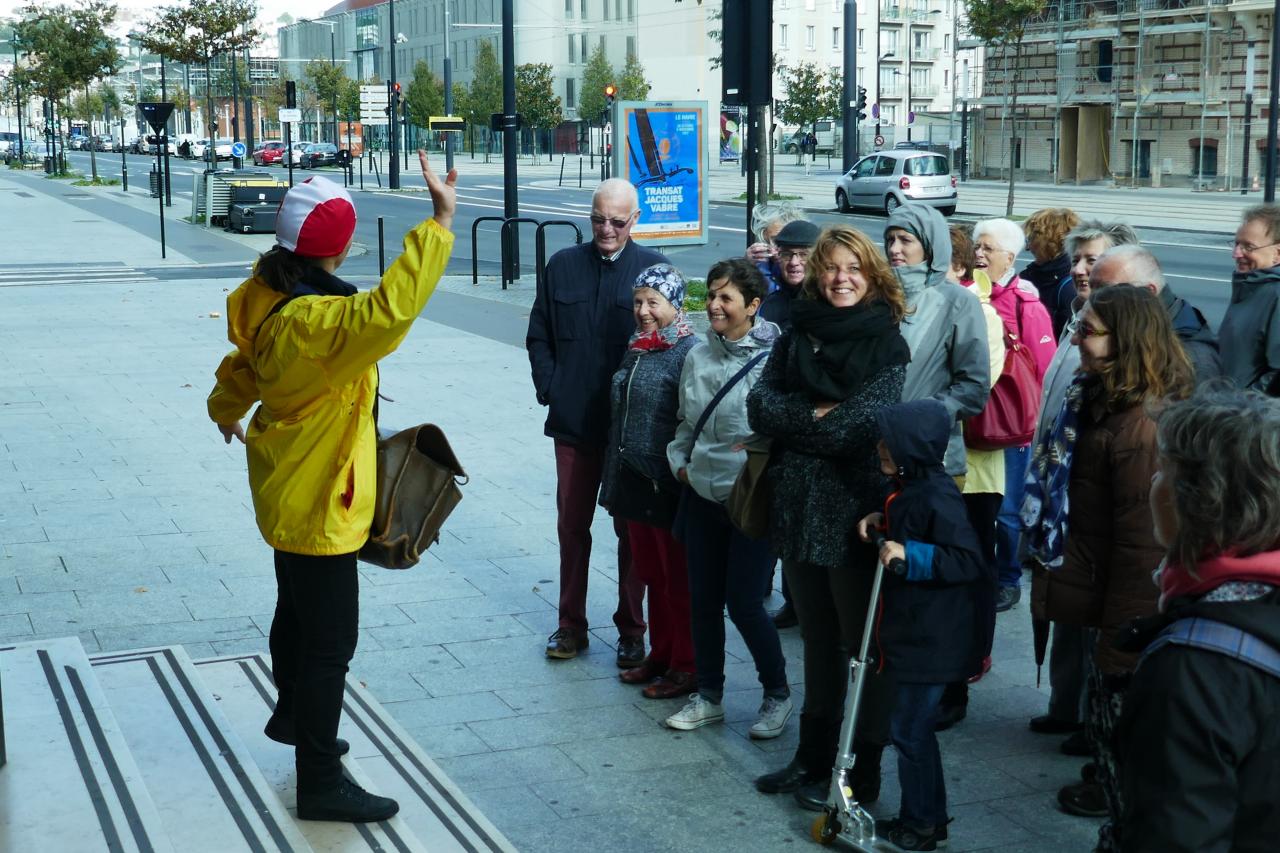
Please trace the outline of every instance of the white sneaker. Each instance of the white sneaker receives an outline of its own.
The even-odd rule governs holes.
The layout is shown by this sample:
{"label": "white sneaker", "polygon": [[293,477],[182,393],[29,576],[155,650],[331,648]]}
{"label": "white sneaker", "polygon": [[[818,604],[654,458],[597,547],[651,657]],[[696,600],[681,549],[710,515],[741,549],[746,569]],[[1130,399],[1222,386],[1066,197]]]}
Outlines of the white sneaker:
{"label": "white sneaker", "polygon": [[754,739],[771,739],[780,735],[793,711],[793,704],[790,698],[779,699],[772,697],[765,697],[759,711],[759,717],[749,730],[750,737]]}
{"label": "white sneaker", "polygon": [[724,721],[724,712],[722,704],[709,701],[696,693],[690,696],[688,703],[678,712],[668,717],[665,722],[668,727],[680,730],[693,730],[709,724]]}

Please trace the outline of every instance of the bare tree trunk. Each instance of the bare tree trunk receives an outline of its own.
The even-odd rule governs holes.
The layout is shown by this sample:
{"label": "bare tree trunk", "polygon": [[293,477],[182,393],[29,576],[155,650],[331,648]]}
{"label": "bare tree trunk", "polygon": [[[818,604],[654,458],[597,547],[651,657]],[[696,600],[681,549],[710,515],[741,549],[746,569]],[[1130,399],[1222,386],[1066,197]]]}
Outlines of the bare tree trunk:
{"label": "bare tree trunk", "polygon": [[1020,43],[1015,46],[1014,64],[1011,85],[1010,119],[1011,127],[1010,160],[1009,182],[1006,206],[1006,217],[1013,216],[1015,187],[1018,157],[1017,97],[1018,98],[1020,71],[1019,65],[1021,52]]}
{"label": "bare tree trunk", "polygon": [[[96,139],[95,134],[90,133],[88,142],[90,151],[92,182],[98,183],[98,174],[96,166]],[[85,90],[87,103],[89,96],[89,87],[86,85]],[[92,117],[90,117],[90,130],[92,130]]]}

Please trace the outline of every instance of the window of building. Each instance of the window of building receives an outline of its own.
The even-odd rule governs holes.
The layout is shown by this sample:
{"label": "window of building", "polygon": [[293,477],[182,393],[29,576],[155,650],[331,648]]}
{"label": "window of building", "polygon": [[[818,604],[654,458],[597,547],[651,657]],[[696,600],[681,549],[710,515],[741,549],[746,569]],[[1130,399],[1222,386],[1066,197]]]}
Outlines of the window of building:
{"label": "window of building", "polygon": [[942,88],[945,90],[948,90],[950,86],[949,70],[945,69],[943,71],[943,84]]}
{"label": "window of building", "polygon": [[943,48],[945,52],[949,53],[951,50],[951,34],[944,34],[943,38],[944,42]]}
{"label": "window of building", "polygon": [[888,95],[896,95],[898,84],[898,74],[897,69],[887,66],[881,66],[879,70],[879,90],[881,94]]}
{"label": "window of building", "polygon": [[895,104],[881,106],[881,120],[885,123],[891,125],[896,125],[898,121],[898,106]]}
{"label": "window of building", "polygon": [[565,104],[568,109],[576,109],[576,80],[570,77],[565,80]]}
{"label": "window of building", "polygon": [[636,18],[636,0],[628,0],[628,21],[634,22]]}
{"label": "window of building", "polygon": [[911,82],[914,93],[922,93],[927,91],[931,86],[931,67],[913,69],[911,73]]}
{"label": "window of building", "polygon": [[865,52],[865,30],[860,27],[857,31],[857,50],[860,52]]}
{"label": "window of building", "polygon": [[599,35],[599,46],[601,51],[607,55],[607,37],[604,35]]}
{"label": "window of building", "polygon": [[622,0],[615,0],[614,11],[614,16],[615,20],[622,21]]}
{"label": "window of building", "polygon": [[636,36],[626,36],[626,53],[628,58],[632,58],[636,56]]}
{"label": "window of building", "polygon": [[842,50],[841,37],[841,27],[832,27],[832,50],[838,52]]}
{"label": "window of building", "polygon": [[588,20],[588,0],[580,0],[580,19],[584,21]]}
{"label": "window of building", "polygon": [[899,30],[880,30],[881,46],[881,55],[892,53],[897,54],[899,43]]}
{"label": "window of building", "polygon": [[816,49],[816,27],[811,25],[806,27],[806,49],[811,51]]}
{"label": "window of building", "polygon": [[602,20],[606,21],[610,20],[610,0],[602,0]]}
{"label": "window of building", "polygon": [[588,37],[586,33],[582,33],[579,35],[580,41],[580,48],[579,52],[580,62],[585,63],[589,60],[588,51]]}
{"label": "window of building", "polygon": [[574,0],[565,0],[565,17],[568,19],[572,19],[574,12]]}
{"label": "window of building", "polygon": [[779,33],[778,44],[779,48],[784,49],[788,48],[788,25],[784,24],[779,24]]}
{"label": "window of building", "polygon": [[577,54],[577,39],[575,34],[570,34],[568,38],[568,62],[575,65],[578,61]]}

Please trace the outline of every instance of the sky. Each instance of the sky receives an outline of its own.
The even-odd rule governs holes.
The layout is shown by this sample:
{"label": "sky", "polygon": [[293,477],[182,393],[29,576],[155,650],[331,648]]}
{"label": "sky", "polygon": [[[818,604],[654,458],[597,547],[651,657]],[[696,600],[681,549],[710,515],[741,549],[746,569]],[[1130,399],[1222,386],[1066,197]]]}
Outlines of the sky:
{"label": "sky", "polygon": [[[260,29],[274,36],[280,15],[290,14],[294,19],[319,16],[325,9],[334,5],[338,0],[257,0],[260,12],[258,19]],[[121,36],[138,23],[154,16],[161,6],[175,5],[182,0],[114,0],[119,10],[115,28]],[[0,17],[13,17],[20,8],[28,5],[28,0],[0,0]],[[75,0],[58,0],[71,6]],[[49,0],[38,0],[38,5],[46,5]]]}

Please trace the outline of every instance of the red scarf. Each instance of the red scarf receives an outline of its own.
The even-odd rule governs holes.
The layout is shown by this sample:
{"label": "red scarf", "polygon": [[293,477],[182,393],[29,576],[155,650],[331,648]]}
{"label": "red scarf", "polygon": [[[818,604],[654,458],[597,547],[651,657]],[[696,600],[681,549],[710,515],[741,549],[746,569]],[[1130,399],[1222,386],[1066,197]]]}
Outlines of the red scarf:
{"label": "red scarf", "polygon": [[1219,555],[1202,560],[1195,566],[1195,575],[1177,563],[1167,562],[1160,571],[1158,579],[1160,590],[1159,610],[1164,612],[1168,603],[1177,598],[1203,595],[1229,581],[1252,582],[1280,586],[1280,551],[1270,551],[1243,557],[1228,555]]}

